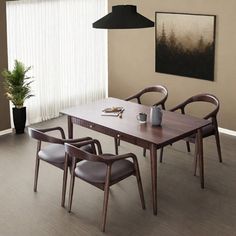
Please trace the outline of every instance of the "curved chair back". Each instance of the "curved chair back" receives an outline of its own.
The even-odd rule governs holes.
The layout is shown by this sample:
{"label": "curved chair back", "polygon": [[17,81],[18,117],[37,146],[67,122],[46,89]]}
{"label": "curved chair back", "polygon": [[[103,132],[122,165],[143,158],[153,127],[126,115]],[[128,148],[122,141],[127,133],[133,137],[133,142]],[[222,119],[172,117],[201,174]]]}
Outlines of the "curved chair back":
{"label": "curved chair back", "polygon": [[195,102],[207,102],[212,104],[215,105],[214,109],[209,113],[205,116],[202,118],[207,119],[211,118],[216,117],[216,116],[218,112],[220,107],[220,103],[218,99],[218,98],[211,94],[200,94],[193,96],[189,98],[185,101],[177,106],[171,109],[171,111],[175,111],[179,109],[180,109],[183,114],[185,114],[185,107],[189,104]]}
{"label": "curved chair back", "polygon": [[[103,158],[99,156],[102,152],[101,145],[99,141],[94,139],[94,140],[87,141],[81,142],[76,145],[73,144],[73,145],[66,143],[65,144],[65,151],[68,155],[77,159],[90,161],[95,162],[102,162],[106,163],[107,161]],[[92,153],[82,149],[80,147],[86,146],[87,145],[91,145],[92,149],[94,152]],[[97,151],[96,149],[97,146]],[[97,154],[98,152],[98,156]]]}
{"label": "curved chair back", "polygon": [[138,103],[141,104],[142,104],[141,98],[142,96],[143,95],[150,92],[157,92],[163,94],[163,98],[161,98],[161,100],[153,104],[154,106],[159,105],[161,105],[164,110],[165,108],[165,103],[168,97],[168,92],[167,88],[161,85],[156,85],[154,86],[148,87],[141,90],[137,93],[136,94],[129,97],[124,100],[128,101],[133,99],[137,99]]}
{"label": "curved chair back", "polygon": [[[161,85],[154,85],[156,86],[151,86],[143,89],[141,90],[137,93],[136,94],[129,97],[124,100],[129,101],[135,99],[136,99],[139,104],[142,104],[141,97],[145,94],[152,92],[155,92],[160,93],[164,96],[158,101],[151,105],[156,106],[160,105],[165,111],[165,103],[168,97],[168,92],[167,88]],[[116,154],[118,154],[118,146],[120,142],[119,140],[115,138],[115,146]],[[143,154],[145,157],[146,153],[146,149],[143,149]]]}
{"label": "curved chair back", "polygon": [[39,141],[51,143],[64,144],[63,140],[62,139],[50,136],[44,133],[39,130],[32,128],[28,128],[28,132],[30,136],[31,137]]}
{"label": "curved chair back", "polygon": [[[218,99],[218,98],[211,94],[203,93],[205,94],[199,94],[191,97],[186,100],[180,104],[170,110],[171,111],[181,110],[181,114],[185,114],[185,107],[189,104],[196,102],[205,102],[213,104],[215,106],[213,110],[202,118],[205,119],[210,119],[212,123],[207,126],[202,128],[202,136],[203,138],[208,137],[214,134],[216,142],[219,161],[222,162],[222,158],[221,151],[219,135],[217,117],[216,117],[220,107],[220,103]],[[190,142],[193,143],[197,144],[196,141],[196,136],[195,134],[185,138],[185,139],[187,147],[187,151],[190,152]],[[198,160],[197,157],[197,152],[195,151],[195,170],[194,175],[196,175],[197,165]],[[160,158],[160,162],[162,162],[163,149],[162,148]],[[196,148],[195,146],[195,150],[198,150]]]}

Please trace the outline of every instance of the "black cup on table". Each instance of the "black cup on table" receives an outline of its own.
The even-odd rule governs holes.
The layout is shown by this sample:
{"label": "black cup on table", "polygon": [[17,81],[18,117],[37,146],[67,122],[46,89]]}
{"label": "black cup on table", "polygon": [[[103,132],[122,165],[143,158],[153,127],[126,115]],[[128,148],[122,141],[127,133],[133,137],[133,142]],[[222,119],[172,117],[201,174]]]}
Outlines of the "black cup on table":
{"label": "black cup on table", "polygon": [[147,119],[147,114],[145,113],[139,113],[136,117],[139,122],[142,123],[146,123]]}

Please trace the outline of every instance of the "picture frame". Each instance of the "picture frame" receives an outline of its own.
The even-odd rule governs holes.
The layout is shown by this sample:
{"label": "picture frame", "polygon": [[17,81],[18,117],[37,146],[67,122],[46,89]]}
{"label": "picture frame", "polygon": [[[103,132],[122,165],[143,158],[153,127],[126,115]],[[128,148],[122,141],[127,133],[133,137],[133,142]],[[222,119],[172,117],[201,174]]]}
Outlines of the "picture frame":
{"label": "picture frame", "polygon": [[156,28],[155,35],[156,54],[155,59],[155,71],[159,73],[163,73],[199,79],[211,81],[214,81],[214,71],[215,49],[216,15],[197,14],[189,13],[161,12],[156,12],[155,15]]}

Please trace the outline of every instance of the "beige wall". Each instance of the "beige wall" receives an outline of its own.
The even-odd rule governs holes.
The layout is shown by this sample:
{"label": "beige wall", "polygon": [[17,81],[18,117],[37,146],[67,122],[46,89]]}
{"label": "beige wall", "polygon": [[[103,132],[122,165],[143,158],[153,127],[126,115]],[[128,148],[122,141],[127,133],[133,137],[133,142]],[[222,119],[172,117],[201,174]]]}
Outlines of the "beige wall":
{"label": "beige wall", "polygon": [[219,99],[221,103],[219,118],[219,125],[224,128],[236,130],[236,95],[236,26],[235,28],[236,16],[235,12],[236,6],[236,0],[168,0],[143,0],[131,1],[109,0],[109,9],[112,5],[127,4],[132,4],[137,5],[139,12],[154,21],[155,19],[155,11],[167,11],[172,12],[214,14],[217,15],[216,34],[215,81],[213,82],[159,73],[155,73],[155,29],[123,30],[109,30],[108,38],[109,66],[109,96],[124,98],[140,89],[150,85],[159,84],[165,85],[169,91],[169,96],[167,104],[167,108],[173,107],[176,104],[193,95],[204,92],[215,94]]}
{"label": "beige wall", "polygon": [[[6,18],[5,5],[5,1],[0,0],[0,71],[4,70],[3,69],[3,68],[7,68],[7,46],[6,27]],[[2,78],[0,75],[0,131],[3,130],[9,129],[10,127],[9,105],[9,102],[5,99],[4,94],[4,92],[2,82]]]}

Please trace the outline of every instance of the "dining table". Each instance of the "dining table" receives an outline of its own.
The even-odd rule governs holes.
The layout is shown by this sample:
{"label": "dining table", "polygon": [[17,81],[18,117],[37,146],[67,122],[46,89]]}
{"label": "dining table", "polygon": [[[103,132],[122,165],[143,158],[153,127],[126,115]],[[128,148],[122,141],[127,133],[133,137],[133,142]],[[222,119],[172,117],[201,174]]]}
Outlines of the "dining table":
{"label": "dining table", "polygon": [[[150,150],[151,171],[152,194],[153,210],[153,214],[157,216],[157,150],[187,137],[193,134],[196,134],[196,151],[199,165],[200,181],[200,186],[204,189],[204,162],[203,157],[202,128],[210,124],[209,120],[202,119],[188,115],[175,112],[167,111],[163,110],[162,123],[158,126],[153,126],[150,121],[150,113],[151,107],[133,102],[111,97],[110,97],[63,110],[59,112],[67,116],[68,124],[68,134],[69,138],[73,138],[73,125],[76,124],[112,137],[116,140],[122,140],[146,149]],[[111,115],[104,115],[103,109],[112,108],[114,107],[122,107],[122,115],[113,116]],[[137,115],[140,113],[147,113],[147,123],[140,123],[137,119]]]}

